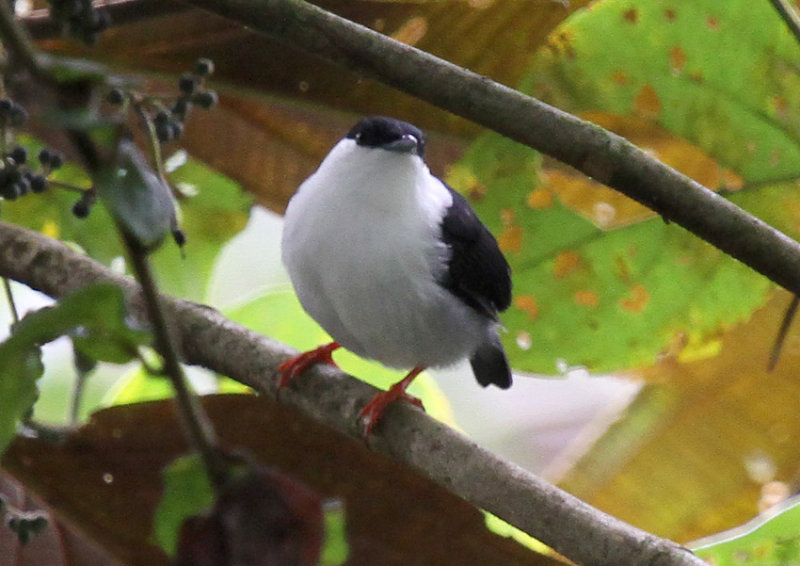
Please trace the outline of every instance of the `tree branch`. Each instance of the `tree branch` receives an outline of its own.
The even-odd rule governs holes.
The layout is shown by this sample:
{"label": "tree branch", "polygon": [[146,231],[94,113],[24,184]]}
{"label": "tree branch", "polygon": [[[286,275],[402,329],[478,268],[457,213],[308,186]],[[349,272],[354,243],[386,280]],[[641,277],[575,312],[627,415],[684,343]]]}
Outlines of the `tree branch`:
{"label": "tree branch", "polygon": [[[400,403],[391,407],[369,445],[417,470],[458,495],[514,525],[578,563],[596,565],[647,564],[651,566],[698,566],[705,563],[679,545],[651,535],[605,514],[521,468],[503,460],[409,404]],[[291,348],[238,325],[211,308],[162,295],[165,311],[174,324],[184,359],[231,377],[265,394],[275,396],[276,366],[295,352]],[[92,259],[79,254],[62,243],[17,226],[0,222],[0,274],[57,298],[96,282],[112,282],[124,289],[132,315],[141,321],[148,320],[138,285],[131,279],[114,273]],[[319,367],[301,376],[280,392],[280,400],[354,438],[362,438],[357,412],[376,392],[374,388],[331,367]]]}
{"label": "tree branch", "polygon": [[703,186],[650,156],[620,136],[495,82],[419,50],[401,43],[300,0],[186,0],[192,4],[239,22],[287,44],[302,49],[366,77],[375,79],[486,127],[555,158],[641,203],[690,231],[796,294],[800,294],[800,244]]}

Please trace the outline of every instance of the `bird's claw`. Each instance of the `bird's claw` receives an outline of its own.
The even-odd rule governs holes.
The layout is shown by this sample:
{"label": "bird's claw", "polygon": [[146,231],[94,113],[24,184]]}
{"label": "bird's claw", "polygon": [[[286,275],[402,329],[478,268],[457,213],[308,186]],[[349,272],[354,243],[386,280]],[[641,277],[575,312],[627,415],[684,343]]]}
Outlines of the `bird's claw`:
{"label": "bird's claw", "polygon": [[312,366],[321,363],[329,364],[338,367],[332,357],[332,352],[340,346],[335,343],[330,343],[319,347],[313,350],[307,351],[286,360],[277,367],[279,389],[286,387],[291,381]]}
{"label": "bird's claw", "polygon": [[422,401],[418,398],[406,393],[404,389],[395,384],[389,390],[379,393],[366,405],[362,409],[359,414],[359,419],[363,427],[363,431],[364,437],[369,437],[383,416],[383,414],[388,407],[397,400],[403,400],[408,402],[423,410],[424,408]]}

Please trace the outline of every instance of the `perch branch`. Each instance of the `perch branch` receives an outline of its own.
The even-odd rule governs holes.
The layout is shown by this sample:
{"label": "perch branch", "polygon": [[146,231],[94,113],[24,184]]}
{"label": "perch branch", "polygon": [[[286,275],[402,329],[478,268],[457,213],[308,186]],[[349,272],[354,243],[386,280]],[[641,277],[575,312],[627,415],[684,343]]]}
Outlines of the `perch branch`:
{"label": "perch branch", "polygon": [[287,44],[306,51],[366,77],[374,79],[477,123],[561,161],[652,209],[667,219],[683,227],[796,294],[800,294],[800,244],[705,187],[650,156],[622,137],[491,80],[342,18],[301,0],[187,0],[192,4],[241,23]]}
{"label": "perch branch", "polygon": [[[519,467],[501,459],[412,406],[401,403],[391,407],[377,434],[370,439],[372,447],[410,466],[469,501],[525,531],[581,565],[616,566],[623,564],[647,564],[653,566],[699,566],[705,563],[677,544],[640,530],[603,513]],[[291,348],[230,321],[211,308],[162,295],[162,303],[169,319],[175,323],[176,337],[185,360],[226,375],[265,394],[275,396],[276,366],[295,352]],[[0,222],[0,275],[11,278],[56,298],[94,283],[112,282],[124,289],[131,313],[141,321],[148,319],[139,287],[132,279],[114,273],[97,262],[70,249],[65,244],[11,224]],[[357,412],[377,392],[374,388],[331,367],[318,367],[301,376],[281,391],[280,400],[352,437],[362,438]]]}

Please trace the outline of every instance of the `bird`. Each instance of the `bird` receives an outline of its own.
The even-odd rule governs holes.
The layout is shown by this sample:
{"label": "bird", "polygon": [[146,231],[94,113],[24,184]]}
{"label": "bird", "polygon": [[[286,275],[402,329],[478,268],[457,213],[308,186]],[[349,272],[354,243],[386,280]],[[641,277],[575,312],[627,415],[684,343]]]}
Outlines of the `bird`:
{"label": "bird", "polygon": [[462,195],[431,173],[424,160],[426,135],[413,124],[385,116],[371,116],[360,119],[326,156],[316,171],[301,184],[286,208],[281,243],[281,257],[302,308],[330,335],[334,341],[285,360],[278,368],[280,388],[317,362],[335,364],[331,354],[340,347],[389,367],[411,371],[387,391],[380,392],[359,412],[366,436],[370,435],[389,405],[401,398],[423,407],[420,401],[406,393],[407,387],[424,369],[446,367],[468,358],[479,385],[509,388],[512,382],[510,366],[499,336],[499,314],[511,305],[511,270],[495,239]]}

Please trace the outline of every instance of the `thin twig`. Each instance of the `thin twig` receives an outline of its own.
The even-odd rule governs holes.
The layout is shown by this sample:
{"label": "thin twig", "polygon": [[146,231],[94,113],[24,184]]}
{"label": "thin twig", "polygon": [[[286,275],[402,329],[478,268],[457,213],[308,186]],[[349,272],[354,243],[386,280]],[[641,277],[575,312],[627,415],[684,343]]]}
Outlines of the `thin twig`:
{"label": "thin twig", "polygon": [[774,342],[769,358],[768,367],[768,371],[772,371],[776,366],[780,358],[781,352],[793,320],[800,304],[800,299],[797,295],[793,295],[790,303],[785,312],[777,335]]}
{"label": "thin twig", "polygon": [[9,306],[9,309],[12,316],[12,320],[14,324],[19,323],[20,319],[13,295],[9,279],[4,277],[2,279],[5,292]]}
{"label": "thin twig", "polygon": [[134,273],[141,286],[147,316],[154,333],[156,349],[164,360],[163,374],[169,378],[175,390],[177,406],[191,443],[203,459],[206,470],[213,485],[219,489],[224,485],[227,478],[227,466],[217,447],[217,439],[213,426],[202,408],[196,395],[191,389],[180,362],[180,357],[173,338],[169,323],[161,302],[145,250],[131,237],[126,234],[120,227]]}
{"label": "thin twig", "polygon": [[795,37],[798,42],[800,42],[800,19],[792,6],[785,0],[770,0],[770,2],[779,14],[784,22]]}

